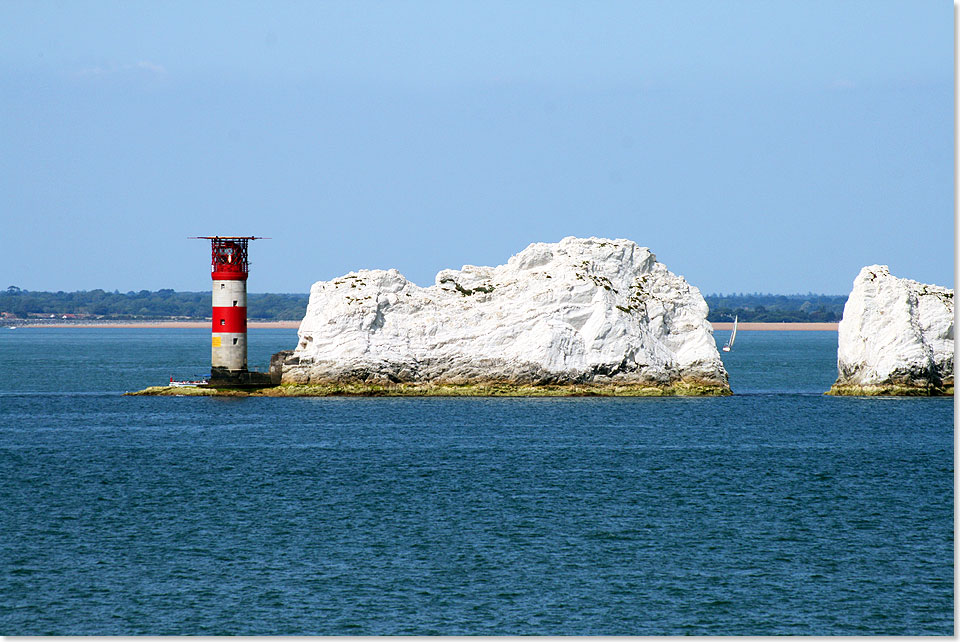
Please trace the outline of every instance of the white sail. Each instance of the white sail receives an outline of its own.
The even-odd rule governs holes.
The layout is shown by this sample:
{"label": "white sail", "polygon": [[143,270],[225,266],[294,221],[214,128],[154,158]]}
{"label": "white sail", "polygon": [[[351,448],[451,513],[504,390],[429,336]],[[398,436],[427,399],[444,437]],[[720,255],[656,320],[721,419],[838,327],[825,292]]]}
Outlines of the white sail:
{"label": "white sail", "polygon": [[731,335],[729,341],[728,345],[732,348],[735,340],[737,329],[738,316],[735,316],[735,319]]}

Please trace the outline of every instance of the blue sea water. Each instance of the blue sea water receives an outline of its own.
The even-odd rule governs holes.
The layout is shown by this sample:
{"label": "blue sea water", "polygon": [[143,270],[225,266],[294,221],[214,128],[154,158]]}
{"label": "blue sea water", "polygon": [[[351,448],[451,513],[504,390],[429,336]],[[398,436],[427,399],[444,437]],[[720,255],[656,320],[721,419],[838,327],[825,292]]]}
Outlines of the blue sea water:
{"label": "blue sea water", "polygon": [[[0,330],[0,634],[518,634],[953,635],[954,583],[953,404],[951,399],[834,398],[821,396],[835,378],[836,332],[740,332],[735,351],[723,355],[736,396],[704,399],[447,399],[382,398],[262,399],[122,397],[122,392],[206,372],[209,334],[202,330],[52,329]],[[296,345],[294,330],[251,330],[250,362],[266,365],[270,353]]]}

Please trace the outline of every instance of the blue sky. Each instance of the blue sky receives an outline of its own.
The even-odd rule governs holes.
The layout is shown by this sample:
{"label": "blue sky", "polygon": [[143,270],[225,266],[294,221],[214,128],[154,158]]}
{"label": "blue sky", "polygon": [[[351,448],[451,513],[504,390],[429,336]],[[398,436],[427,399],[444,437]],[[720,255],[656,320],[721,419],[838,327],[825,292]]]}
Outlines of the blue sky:
{"label": "blue sky", "polygon": [[846,293],[862,265],[885,262],[899,276],[953,287],[953,5],[947,2],[768,2],[561,2],[345,2],[8,2],[0,4],[0,283],[34,290],[117,289],[205,290],[209,285],[208,245],[186,237],[217,234],[268,236],[252,246],[251,292],[306,292],[312,282],[362,268],[395,268],[424,286],[443,268],[499,264],[528,244],[572,235],[628,238],[651,248],[667,266],[706,292]]}

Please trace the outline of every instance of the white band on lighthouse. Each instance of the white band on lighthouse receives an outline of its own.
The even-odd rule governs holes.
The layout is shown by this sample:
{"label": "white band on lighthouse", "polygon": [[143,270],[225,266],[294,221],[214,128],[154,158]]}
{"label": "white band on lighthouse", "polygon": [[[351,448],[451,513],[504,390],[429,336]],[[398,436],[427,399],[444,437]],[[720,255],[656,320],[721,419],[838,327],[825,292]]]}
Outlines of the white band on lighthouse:
{"label": "white band on lighthouse", "polygon": [[219,333],[212,333],[211,359],[212,366],[226,369],[232,371],[245,370],[247,366],[246,356],[247,350],[247,333]]}
{"label": "white band on lighthouse", "polygon": [[214,280],[212,292],[212,307],[247,307],[246,280]]}

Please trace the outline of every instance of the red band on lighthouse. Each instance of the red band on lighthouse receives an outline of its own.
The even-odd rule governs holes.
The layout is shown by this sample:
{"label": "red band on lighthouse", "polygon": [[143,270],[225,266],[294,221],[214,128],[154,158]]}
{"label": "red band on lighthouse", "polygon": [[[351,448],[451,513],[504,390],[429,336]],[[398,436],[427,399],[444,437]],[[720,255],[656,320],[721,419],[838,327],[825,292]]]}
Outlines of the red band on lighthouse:
{"label": "red band on lighthouse", "polygon": [[243,333],[247,332],[246,307],[212,307],[212,332],[217,333]]}
{"label": "red band on lighthouse", "polygon": [[215,269],[211,274],[213,280],[246,280],[249,274],[245,271],[228,271],[224,269]]}

